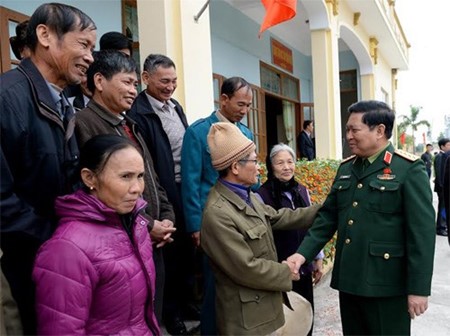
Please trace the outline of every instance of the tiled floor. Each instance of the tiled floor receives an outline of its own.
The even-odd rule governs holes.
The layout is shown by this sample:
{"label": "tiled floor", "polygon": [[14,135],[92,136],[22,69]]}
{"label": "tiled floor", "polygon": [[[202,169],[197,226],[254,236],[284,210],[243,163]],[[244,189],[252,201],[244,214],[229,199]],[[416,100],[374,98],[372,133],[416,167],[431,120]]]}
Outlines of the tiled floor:
{"label": "tiled floor", "polygon": [[338,292],[330,288],[329,286],[331,278],[331,272],[330,270],[314,289],[314,298],[315,310],[313,336],[338,336],[342,335],[341,324],[338,300]]}

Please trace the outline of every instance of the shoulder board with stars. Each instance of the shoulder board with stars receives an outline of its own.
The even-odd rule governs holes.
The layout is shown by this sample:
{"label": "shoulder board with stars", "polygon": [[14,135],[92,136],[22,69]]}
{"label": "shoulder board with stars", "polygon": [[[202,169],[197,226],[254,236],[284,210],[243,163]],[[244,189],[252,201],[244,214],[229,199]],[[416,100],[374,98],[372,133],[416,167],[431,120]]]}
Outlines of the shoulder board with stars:
{"label": "shoulder board with stars", "polygon": [[417,160],[421,157],[419,157],[408,152],[402,150],[396,149],[395,152],[395,154],[407,160],[412,162]]}
{"label": "shoulder board with stars", "polygon": [[349,161],[350,161],[356,157],[356,155],[352,155],[352,156],[346,158],[342,160],[340,164],[342,165],[343,164]]}

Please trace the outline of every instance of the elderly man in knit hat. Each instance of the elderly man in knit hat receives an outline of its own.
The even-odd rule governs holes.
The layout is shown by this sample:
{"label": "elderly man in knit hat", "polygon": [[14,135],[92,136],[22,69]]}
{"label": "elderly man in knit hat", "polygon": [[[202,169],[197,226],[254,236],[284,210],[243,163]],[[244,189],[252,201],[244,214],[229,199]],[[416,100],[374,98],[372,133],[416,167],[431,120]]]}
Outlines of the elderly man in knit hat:
{"label": "elderly man in knit hat", "polygon": [[250,186],[258,181],[258,166],[254,143],[243,135],[233,123],[218,122],[211,126],[207,139],[213,166],[219,173],[219,179],[210,191],[203,215],[201,234],[201,245],[211,262],[216,284],[216,314],[218,335],[266,335],[274,332],[284,324],[285,320],[283,312],[283,292],[291,291],[292,280],[299,280],[299,274],[288,262],[279,263],[277,257],[271,229],[309,228],[319,207],[315,206],[293,210],[285,208],[278,211],[266,205],[250,190]]}

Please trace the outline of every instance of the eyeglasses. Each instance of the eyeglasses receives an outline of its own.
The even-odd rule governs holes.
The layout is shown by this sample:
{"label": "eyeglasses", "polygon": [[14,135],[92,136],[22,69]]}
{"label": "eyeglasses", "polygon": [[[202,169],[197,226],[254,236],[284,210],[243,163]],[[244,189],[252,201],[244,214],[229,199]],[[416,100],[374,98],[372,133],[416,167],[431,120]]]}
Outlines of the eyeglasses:
{"label": "eyeglasses", "polygon": [[258,160],[256,159],[241,159],[243,160],[239,160],[239,162],[252,162],[256,165],[258,162]]}

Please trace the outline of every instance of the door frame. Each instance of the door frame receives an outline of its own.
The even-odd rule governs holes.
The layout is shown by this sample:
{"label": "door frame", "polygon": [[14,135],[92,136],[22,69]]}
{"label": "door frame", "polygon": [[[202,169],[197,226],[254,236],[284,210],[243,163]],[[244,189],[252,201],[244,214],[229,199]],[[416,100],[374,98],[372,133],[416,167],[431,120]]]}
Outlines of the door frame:
{"label": "door frame", "polygon": [[[29,19],[29,16],[19,12],[0,6],[0,57],[0,72],[3,73],[13,68],[13,65],[16,66],[21,62],[15,58],[11,58],[12,52],[9,40],[10,37],[15,35],[10,35],[9,28],[9,23],[13,22],[17,24]],[[12,33],[15,34],[15,32]]]}

